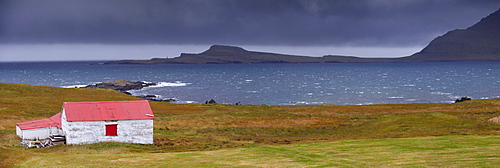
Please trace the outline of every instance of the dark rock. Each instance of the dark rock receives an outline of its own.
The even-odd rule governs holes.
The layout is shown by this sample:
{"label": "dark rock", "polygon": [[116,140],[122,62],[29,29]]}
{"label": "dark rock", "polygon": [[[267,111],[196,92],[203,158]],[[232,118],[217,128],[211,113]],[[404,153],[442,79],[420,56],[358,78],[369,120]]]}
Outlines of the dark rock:
{"label": "dark rock", "polygon": [[136,97],[147,100],[161,102],[176,102],[177,100],[173,98],[161,98],[155,95],[144,95],[140,96],[136,96]]}
{"label": "dark rock", "polygon": [[217,102],[213,99],[210,100],[205,102],[205,104],[217,104]]}
{"label": "dark rock", "polygon": [[173,98],[166,98],[168,99],[162,99],[158,101],[160,102],[176,102],[177,100]]}
{"label": "dark rock", "polygon": [[135,96],[142,99],[147,99],[150,100],[159,98],[155,95],[143,95],[139,96]]}
{"label": "dark rock", "polygon": [[116,81],[104,82],[93,85],[86,86],[85,88],[100,88],[111,89],[116,90],[121,92],[125,92],[129,90],[139,90],[145,87],[153,86],[157,84],[155,83],[148,83],[140,81],[134,82],[126,80],[114,80]]}
{"label": "dark rock", "polygon": [[472,100],[472,99],[466,96],[462,97],[461,99],[457,99],[456,98],[455,103],[466,101],[468,100]]}

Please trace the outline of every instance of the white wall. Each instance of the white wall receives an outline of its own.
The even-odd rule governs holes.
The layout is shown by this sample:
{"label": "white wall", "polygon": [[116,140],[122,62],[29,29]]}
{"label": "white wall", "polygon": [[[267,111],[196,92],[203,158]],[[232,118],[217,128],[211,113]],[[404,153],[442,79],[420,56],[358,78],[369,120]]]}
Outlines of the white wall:
{"label": "white wall", "polygon": [[43,139],[47,138],[52,134],[60,134],[61,132],[61,130],[56,127],[50,127],[34,129],[21,130],[16,124],[16,134],[23,139]]}
{"label": "white wall", "polygon": [[22,138],[23,138],[22,133],[23,133],[21,129],[20,130],[19,126],[16,125],[16,135],[17,135]]}
{"label": "white wall", "polygon": [[76,121],[70,122],[66,121],[66,116],[63,108],[62,119],[62,126],[64,133],[66,136],[66,144],[86,144],[102,142],[119,142],[130,143],[149,144],[153,144],[153,119],[145,120],[121,120],[117,121],[118,126],[118,136],[106,136],[106,131],[105,129],[106,125],[106,121]]}

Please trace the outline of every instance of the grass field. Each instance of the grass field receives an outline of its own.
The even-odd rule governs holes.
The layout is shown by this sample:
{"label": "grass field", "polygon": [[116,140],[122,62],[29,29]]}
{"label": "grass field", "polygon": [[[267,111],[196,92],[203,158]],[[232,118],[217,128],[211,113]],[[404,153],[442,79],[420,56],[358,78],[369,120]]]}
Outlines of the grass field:
{"label": "grass field", "polygon": [[[233,105],[197,105],[150,102],[152,108],[155,115],[154,126],[154,139],[155,145],[148,145],[105,143],[73,146],[62,145],[44,149],[28,149],[17,147],[21,139],[15,135],[15,123],[47,118],[59,112],[63,102],[88,101],[104,101],[137,100],[135,97],[104,89],[66,89],[62,88],[16,84],[0,83],[0,158],[0,167],[24,164],[33,164],[40,155],[67,157],[73,156],[77,157],[88,155],[103,155],[112,154],[118,156],[128,157],[144,155],[178,155],[173,152],[225,150],[248,150],[267,149],[262,147],[273,147],[284,144],[305,145],[309,143],[332,141],[339,143],[344,140],[363,139],[377,140],[391,138],[422,137],[445,135],[456,135],[465,140],[469,137],[464,135],[482,135],[486,137],[500,134],[500,125],[486,121],[494,117],[500,116],[500,99],[468,101],[454,104],[406,104],[337,106],[333,105],[321,106],[284,106],[250,105],[237,106]],[[499,146],[493,146],[497,152]]]}
{"label": "grass field", "polygon": [[456,135],[454,136],[437,136],[410,138],[370,139],[350,140],[327,142],[284,145],[249,148],[226,149],[211,151],[177,152],[171,153],[123,153],[119,154],[95,153],[88,153],[60,155],[56,153],[46,154],[32,158],[20,165],[22,167],[103,167],[224,167],[496,167],[500,165],[500,135],[480,136],[470,136]]}

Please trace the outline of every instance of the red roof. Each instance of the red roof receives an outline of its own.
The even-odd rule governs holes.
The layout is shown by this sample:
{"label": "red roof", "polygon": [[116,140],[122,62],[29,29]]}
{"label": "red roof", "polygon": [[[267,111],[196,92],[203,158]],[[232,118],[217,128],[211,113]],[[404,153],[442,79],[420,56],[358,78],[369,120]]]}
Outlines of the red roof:
{"label": "red roof", "polygon": [[147,100],[140,100],[138,101],[116,101],[94,102],[67,102],[63,103],[67,121],[91,121],[114,120],[126,120],[149,119],[154,119],[154,116]]}
{"label": "red roof", "polygon": [[19,123],[16,123],[16,124],[21,130],[34,129],[44,128],[51,127],[59,127],[57,128],[61,129],[61,120],[60,113],[57,114],[47,119],[37,120]]}

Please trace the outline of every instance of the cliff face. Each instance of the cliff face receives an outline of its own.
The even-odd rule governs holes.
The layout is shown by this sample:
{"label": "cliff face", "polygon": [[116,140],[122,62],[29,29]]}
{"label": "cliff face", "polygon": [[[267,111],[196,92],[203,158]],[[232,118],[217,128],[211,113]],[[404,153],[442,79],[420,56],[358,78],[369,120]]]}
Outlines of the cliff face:
{"label": "cliff face", "polygon": [[493,61],[500,61],[500,10],[497,11],[484,18],[474,25],[464,30],[459,29],[447,32],[447,33],[434,39],[429,45],[419,52],[411,56],[406,58],[406,60],[413,61]]}

